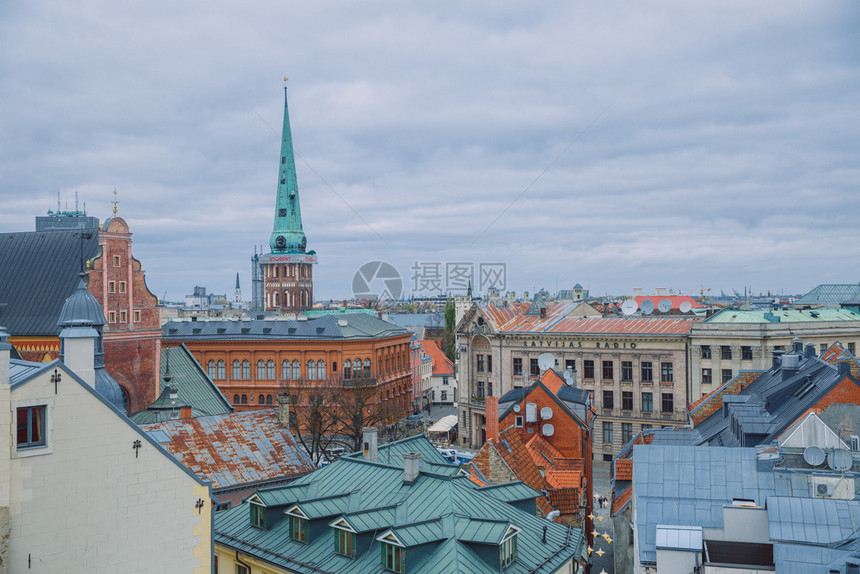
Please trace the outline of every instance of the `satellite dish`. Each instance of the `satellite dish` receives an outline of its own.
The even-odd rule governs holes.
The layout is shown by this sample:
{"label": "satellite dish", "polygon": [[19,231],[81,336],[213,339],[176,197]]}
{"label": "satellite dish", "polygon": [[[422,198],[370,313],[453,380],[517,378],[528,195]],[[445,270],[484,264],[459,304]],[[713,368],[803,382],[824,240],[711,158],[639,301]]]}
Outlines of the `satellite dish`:
{"label": "satellite dish", "polygon": [[825,460],[826,456],[824,451],[820,447],[814,446],[809,446],[804,450],[803,457],[806,463],[812,466],[818,466],[822,464]]}
{"label": "satellite dish", "polygon": [[572,374],[570,370],[565,370],[563,373],[563,377],[567,385],[572,386],[573,384],[573,379]]}
{"label": "satellite dish", "polygon": [[680,304],[679,308],[682,313],[686,313],[690,312],[692,308],[692,304],[688,301],[684,301]]}
{"label": "satellite dish", "polygon": [[851,469],[853,463],[853,459],[851,451],[844,449],[834,449],[828,453],[827,459],[828,465],[832,470],[839,471],[845,471]]}
{"label": "satellite dish", "polygon": [[553,412],[551,408],[549,407],[542,407],[540,413],[541,419],[546,420],[548,420],[552,418]]}
{"label": "satellite dish", "polygon": [[538,365],[541,372],[551,369],[555,366],[555,356],[551,353],[542,353],[538,358]]}
{"label": "satellite dish", "polygon": [[658,310],[662,313],[668,313],[672,308],[672,304],[671,300],[667,299],[662,299],[658,304]]}
{"label": "satellite dish", "polygon": [[513,408],[514,412],[520,412],[521,408],[519,404],[515,404]]}
{"label": "satellite dish", "polygon": [[638,308],[638,303],[633,299],[628,299],[622,303],[621,308],[623,314],[627,316],[634,314]]}
{"label": "satellite dish", "polygon": [[646,299],[641,302],[640,308],[644,314],[649,315],[654,312],[654,304],[650,299]]}
{"label": "satellite dish", "polygon": [[545,436],[552,436],[554,433],[554,428],[552,424],[547,423],[543,425],[542,430],[542,434]]}

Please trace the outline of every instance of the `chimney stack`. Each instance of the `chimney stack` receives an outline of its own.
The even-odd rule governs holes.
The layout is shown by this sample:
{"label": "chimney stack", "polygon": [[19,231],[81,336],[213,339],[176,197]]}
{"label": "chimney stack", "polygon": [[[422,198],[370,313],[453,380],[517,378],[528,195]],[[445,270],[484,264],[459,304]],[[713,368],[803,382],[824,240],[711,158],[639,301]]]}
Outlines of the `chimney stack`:
{"label": "chimney stack", "polygon": [[376,462],[378,459],[378,429],[375,427],[363,427],[363,459]]}
{"label": "chimney stack", "polygon": [[485,398],[486,436],[487,441],[499,439],[499,416],[498,397],[493,396],[489,396]]}
{"label": "chimney stack", "polygon": [[802,355],[803,353],[803,340],[798,337],[792,340],[793,346],[792,350],[793,354]]}
{"label": "chimney stack", "polygon": [[95,389],[95,362],[96,344],[99,338],[99,333],[91,326],[67,326],[62,329],[59,336],[61,340],[61,359],[64,364],[88,384],[91,388]]}
{"label": "chimney stack", "polygon": [[781,365],[781,358],[785,352],[781,350],[773,350],[772,353],[772,369],[775,370],[779,369]]}
{"label": "chimney stack", "polygon": [[289,428],[289,416],[291,400],[289,393],[281,393],[277,395],[278,407],[278,420],[282,427]]}
{"label": "chimney stack", "polygon": [[192,407],[187,405],[186,405],[180,407],[180,418],[183,419],[188,419],[192,418]]}
{"label": "chimney stack", "polygon": [[404,484],[413,484],[417,479],[420,473],[420,465],[421,457],[420,453],[411,452],[403,454],[404,464],[404,476],[403,480]]}
{"label": "chimney stack", "polygon": [[815,344],[808,341],[804,346],[804,357],[809,358],[816,357],[816,353]]}

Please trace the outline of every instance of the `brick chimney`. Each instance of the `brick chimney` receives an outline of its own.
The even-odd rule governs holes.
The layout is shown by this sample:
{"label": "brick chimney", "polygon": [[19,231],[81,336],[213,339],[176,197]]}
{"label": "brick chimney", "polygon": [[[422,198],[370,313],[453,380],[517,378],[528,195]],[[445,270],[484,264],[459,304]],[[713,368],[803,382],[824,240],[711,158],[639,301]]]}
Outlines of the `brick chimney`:
{"label": "brick chimney", "polygon": [[375,427],[363,427],[363,459],[374,462],[378,460],[378,429]]}
{"label": "brick chimney", "polygon": [[192,418],[192,407],[187,405],[180,407],[180,418],[183,419],[188,419]]}
{"label": "brick chimney", "polygon": [[419,476],[420,472],[420,463],[421,457],[420,453],[411,452],[403,454],[404,464],[404,476],[403,480],[404,484],[413,484]]}
{"label": "brick chimney", "polygon": [[288,393],[281,393],[277,395],[278,407],[278,420],[282,427],[289,428],[290,397]]}
{"label": "brick chimney", "polygon": [[486,436],[487,440],[498,440],[499,436],[499,416],[498,397],[490,396],[485,399],[486,427]]}

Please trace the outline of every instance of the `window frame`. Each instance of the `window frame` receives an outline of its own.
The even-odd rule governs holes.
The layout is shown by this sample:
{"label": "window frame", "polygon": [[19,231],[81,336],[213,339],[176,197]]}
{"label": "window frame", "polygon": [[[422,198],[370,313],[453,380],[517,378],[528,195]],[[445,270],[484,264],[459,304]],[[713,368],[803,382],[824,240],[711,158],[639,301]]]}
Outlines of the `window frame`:
{"label": "window frame", "polygon": [[701,384],[713,384],[713,374],[711,368],[701,368]]}
{"label": "window frame", "polygon": [[633,382],[633,361],[621,361],[621,382]]}
{"label": "window frame", "polygon": [[622,411],[633,411],[634,400],[633,395],[633,391],[622,391]]}
{"label": "window frame", "polygon": [[308,519],[290,514],[288,514],[289,520],[289,536],[291,540],[305,544],[308,544]]}
{"label": "window frame", "polygon": [[263,530],[267,530],[267,524],[266,507],[262,505],[250,502],[250,517],[251,527]]}
{"label": "window frame", "polygon": [[673,362],[661,362],[661,382],[673,382]]}
{"label": "window frame", "polygon": [[602,360],[602,380],[614,380],[614,362],[611,360]]}
{"label": "window frame", "polygon": [[521,357],[513,357],[512,370],[514,376],[522,376],[523,372],[523,363]]}
{"label": "window frame", "polygon": [[500,568],[503,569],[507,568],[517,560],[517,534],[515,533],[502,541],[499,546],[500,550]]}
{"label": "window frame", "polygon": [[[51,454],[53,450],[52,430],[53,424],[52,418],[53,404],[53,398],[37,398],[35,399],[25,399],[12,401],[12,410],[14,417],[15,432],[12,441],[11,458],[21,458],[40,455]],[[42,440],[35,442],[18,443],[18,411],[26,409],[29,413],[38,408],[42,410],[41,423]],[[28,416],[28,435],[30,422]]]}
{"label": "window frame", "polygon": [[406,548],[386,541],[381,541],[381,560],[384,571],[394,572],[402,574],[406,572]]}
{"label": "window frame", "polygon": [[[339,528],[333,528],[334,534],[334,539],[335,553],[350,558],[357,558],[356,537],[356,533]],[[344,546],[348,546],[348,550],[344,551]]]}
{"label": "window frame", "polygon": [[722,345],[721,348],[721,360],[732,360],[732,350],[731,346],[727,345]]}
{"label": "window frame", "polygon": [[[641,404],[641,411],[650,413],[653,412],[653,393],[649,391],[643,391],[640,396]],[[645,399],[647,394],[647,400]]]}
{"label": "window frame", "polygon": [[653,382],[653,363],[650,361],[644,361],[640,363],[640,380],[643,382]]}
{"label": "window frame", "polygon": [[537,358],[530,358],[530,376],[540,376],[540,368],[539,363]]}
{"label": "window frame", "polygon": [[613,440],[613,421],[604,421],[602,429],[602,438],[603,444],[612,444]]}
{"label": "window frame", "polygon": [[594,361],[590,359],[585,359],[583,362],[583,379],[589,379],[594,380]]}
{"label": "window frame", "polygon": [[712,353],[711,346],[709,345],[704,345],[702,346],[701,347],[701,359],[712,359]]}
{"label": "window frame", "polygon": [[604,389],[602,393],[602,408],[605,410],[614,410],[614,393],[612,389]]}
{"label": "window frame", "polygon": [[[674,413],[674,397],[673,393],[661,393],[661,413]],[[667,410],[667,403],[669,407]]]}
{"label": "window frame", "polygon": [[741,360],[748,361],[753,361],[753,352],[751,346],[741,346]]}

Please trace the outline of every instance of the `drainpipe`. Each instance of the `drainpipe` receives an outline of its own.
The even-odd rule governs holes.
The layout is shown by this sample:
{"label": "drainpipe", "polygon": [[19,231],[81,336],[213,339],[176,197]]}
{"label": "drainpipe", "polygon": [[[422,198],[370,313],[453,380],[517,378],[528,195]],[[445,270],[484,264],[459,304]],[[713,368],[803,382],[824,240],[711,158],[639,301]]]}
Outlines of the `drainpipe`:
{"label": "drainpipe", "polygon": [[239,558],[239,553],[237,549],[236,553],[236,557],[235,559],[237,563],[247,568],[248,572],[251,573],[252,571],[251,566],[248,564],[244,562]]}

